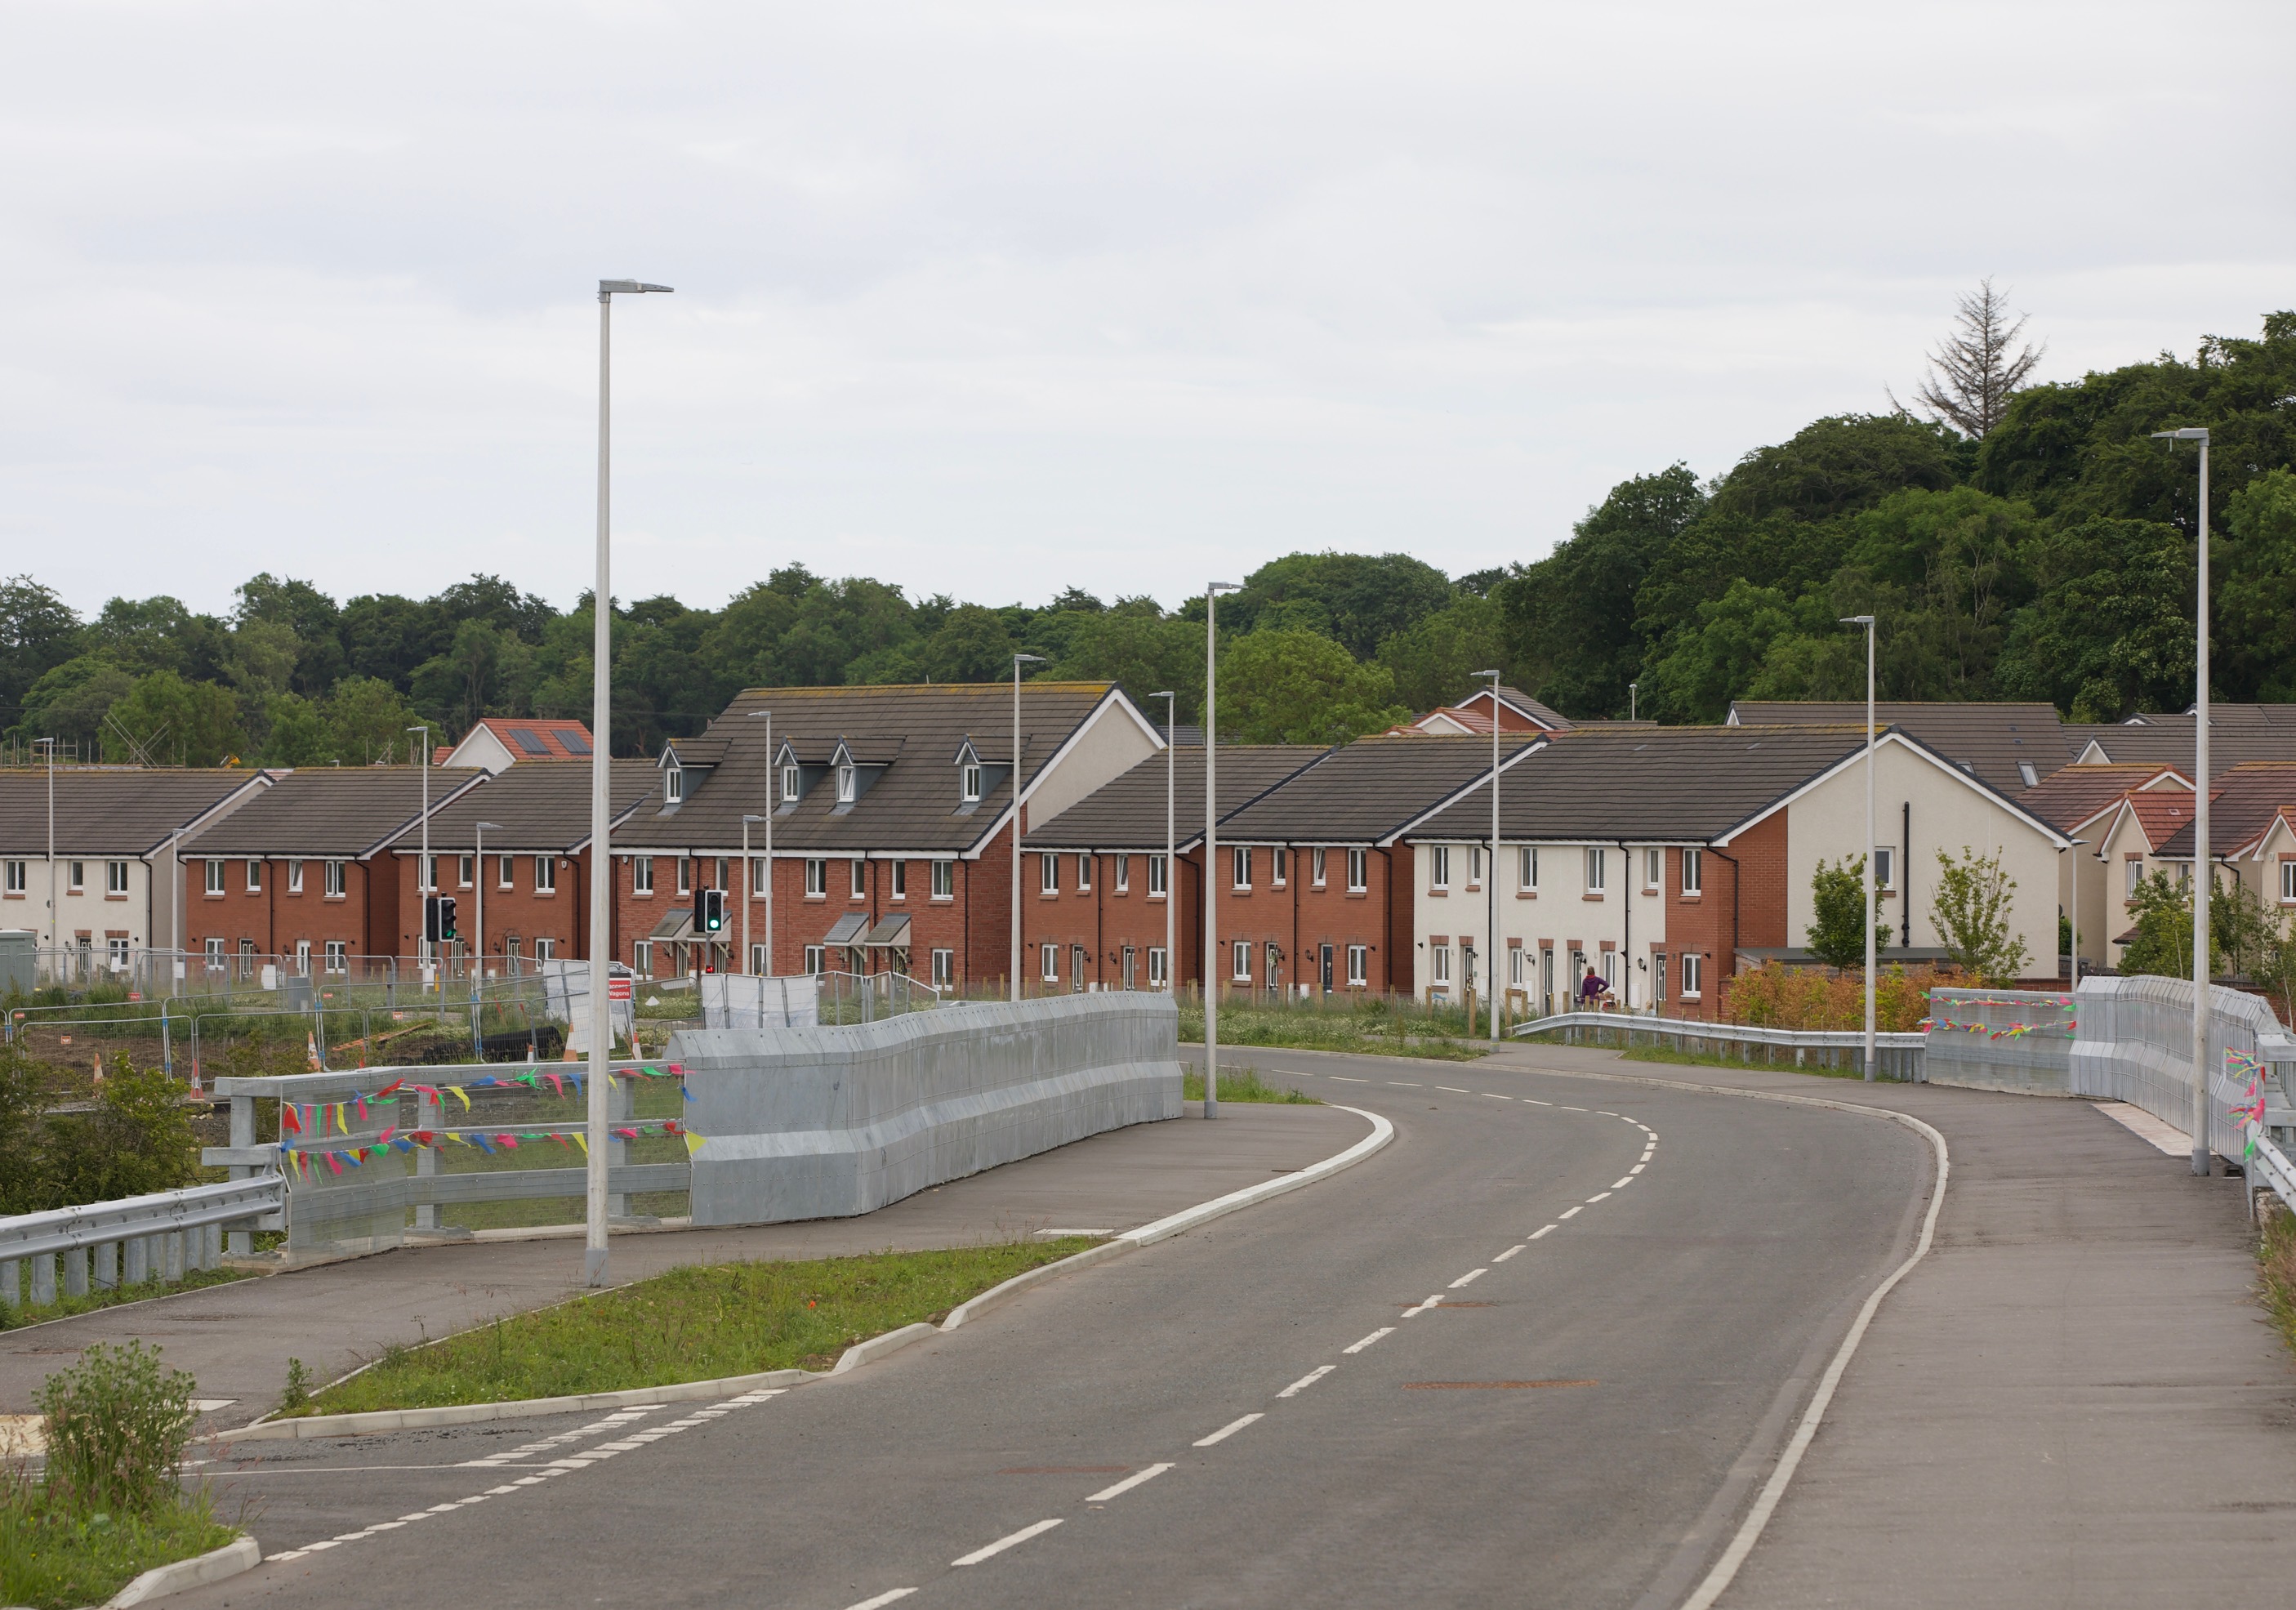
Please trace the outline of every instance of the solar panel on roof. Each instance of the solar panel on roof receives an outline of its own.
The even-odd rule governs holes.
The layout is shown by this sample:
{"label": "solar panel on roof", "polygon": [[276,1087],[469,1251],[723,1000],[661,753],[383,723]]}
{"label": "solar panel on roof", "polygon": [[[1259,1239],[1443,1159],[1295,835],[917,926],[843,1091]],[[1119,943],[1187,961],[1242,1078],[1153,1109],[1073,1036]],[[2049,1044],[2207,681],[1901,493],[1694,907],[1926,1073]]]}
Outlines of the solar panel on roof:
{"label": "solar panel on roof", "polygon": [[578,754],[587,755],[593,752],[586,735],[578,731],[570,729],[560,732],[561,741],[569,751]]}
{"label": "solar panel on roof", "polygon": [[547,746],[537,734],[529,729],[512,728],[510,735],[521,749],[530,755],[544,756],[549,752]]}

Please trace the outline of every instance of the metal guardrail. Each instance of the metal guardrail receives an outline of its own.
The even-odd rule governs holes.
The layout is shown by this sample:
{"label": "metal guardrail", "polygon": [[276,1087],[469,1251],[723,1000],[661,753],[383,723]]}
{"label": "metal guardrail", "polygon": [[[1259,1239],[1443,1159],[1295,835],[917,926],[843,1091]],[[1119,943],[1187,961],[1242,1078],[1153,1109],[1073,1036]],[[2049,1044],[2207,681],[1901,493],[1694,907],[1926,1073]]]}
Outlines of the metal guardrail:
{"label": "metal guardrail", "polygon": [[[1517,1039],[1556,1033],[1568,1044],[1621,1044],[1630,1048],[1641,1036],[1650,1043],[1670,1042],[1683,1049],[1703,1054],[1723,1047],[1760,1047],[1772,1054],[1764,1060],[1779,1061],[1776,1051],[1792,1050],[1793,1066],[1854,1067],[1863,1064],[1864,1031],[1805,1031],[1691,1019],[1673,1019],[1622,1012],[1575,1012],[1548,1016],[1514,1026],[1509,1032]],[[1876,1035],[1877,1072],[1882,1077],[1906,1081],[1920,1080],[1927,1037],[1921,1033],[1896,1032]]]}
{"label": "metal guardrail", "polygon": [[[45,1306],[58,1299],[57,1262],[62,1260],[62,1294],[73,1297],[158,1277],[176,1281],[184,1272],[219,1265],[224,1226],[275,1220],[285,1203],[285,1180],[275,1171],[250,1178],[0,1220],[0,1304]],[[29,1294],[21,1289],[19,1265],[29,1267]]]}

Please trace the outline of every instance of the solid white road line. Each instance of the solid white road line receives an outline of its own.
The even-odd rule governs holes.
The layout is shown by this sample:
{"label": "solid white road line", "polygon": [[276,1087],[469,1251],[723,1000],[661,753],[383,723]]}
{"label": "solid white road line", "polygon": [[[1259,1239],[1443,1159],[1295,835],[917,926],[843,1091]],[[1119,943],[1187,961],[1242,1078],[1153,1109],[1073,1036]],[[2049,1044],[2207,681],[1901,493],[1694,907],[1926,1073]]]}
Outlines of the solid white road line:
{"label": "solid white road line", "polygon": [[1366,1349],[1382,1338],[1392,1333],[1395,1327],[1382,1327],[1355,1343],[1342,1350],[1343,1353],[1350,1355],[1357,1353]]}
{"label": "solid white road line", "polygon": [[966,1566],[980,1563],[1019,1544],[1030,1540],[1063,1524],[1062,1517],[1055,1517],[1044,1520],[1010,1534],[951,1562],[952,1566]]}
{"label": "solid white road line", "polygon": [[1557,1228],[1557,1224],[1550,1223],[1531,1234],[1526,1240],[1534,1241],[1550,1233]]}
{"label": "solid white road line", "polygon": [[[1194,1442],[1193,1446],[1200,1448],[1214,1446],[1264,1417],[1262,1413],[1255,1412],[1245,1415],[1206,1437]],[[993,1546],[989,1552],[996,1551]]]}
{"label": "solid white road line", "polygon": [[1478,1268],[1451,1282],[1448,1289],[1457,1289],[1471,1283],[1488,1271],[1487,1268]]}
{"label": "solid white road line", "polygon": [[1526,1248],[1528,1242],[1515,1244],[1495,1257],[1494,1263],[1503,1262],[1512,1258]]}
{"label": "solid white road line", "polygon": [[1324,1365],[1318,1367],[1308,1374],[1281,1391],[1276,1394],[1279,1399],[1289,1399],[1336,1369],[1337,1366]]}
{"label": "solid white road line", "polygon": [[1087,1497],[1085,1501],[1088,1503],[1104,1503],[1153,1479],[1174,1466],[1170,1462],[1155,1464]]}
{"label": "solid white road line", "polygon": [[892,1589],[851,1606],[847,1610],[882,1610],[882,1606],[888,1606],[917,1591],[916,1588],[904,1587]]}

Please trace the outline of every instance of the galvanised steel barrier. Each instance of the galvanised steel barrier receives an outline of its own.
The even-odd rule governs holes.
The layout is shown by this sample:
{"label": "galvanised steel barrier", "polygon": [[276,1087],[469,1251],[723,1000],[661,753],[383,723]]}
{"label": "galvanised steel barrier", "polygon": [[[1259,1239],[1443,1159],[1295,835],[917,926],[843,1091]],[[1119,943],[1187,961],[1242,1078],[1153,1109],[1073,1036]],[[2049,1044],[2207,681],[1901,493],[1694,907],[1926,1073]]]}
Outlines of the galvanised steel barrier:
{"label": "galvanised steel barrier", "polygon": [[2074,1095],[2070,1056],[2076,1035],[2076,997],[2070,992],[1934,987],[1930,990],[1924,1077],[1928,1082],[2025,1094]]}
{"label": "galvanised steel barrier", "polygon": [[[1553,1035],[1565,1044],[1633,1046],[1666,1044],[1698,1055],[1720,1055],[1732,1049],[1747,1061],[1758,1047],[1763,1061],[1784,1064],[1780,1052],[1791,1052],[1791,1066],[1862,1067],[1865,1034],[1857,1031],[1806,1031],[1664,1017],[1622,1012],[1575,1012],[1547,1016],[1518,1025],[1509,1032],[1516,1038]],[[1876,1035],[1877,1076],[1895,1080],[1919,1081],[1926,1038],[1921,1033],[1897,1032]]]}
{"label": "galvanised steel barrier", "polygon": [[[2192,982],[2146,975],[2084,979],[2075,995],[2077,1031],[2069,1056],[2070,1093],[2087,1097],[2130,1103],[2189,1135],[2193,1108]],[[2211,986],[2207,1066],[2210,1070],[2209,1146],[2218,1155],[2239,1158],[2254,1128],[2284,1149],[2296,1142],[2296,1110],[2291,1107],[2291,1080],[2296,1071],[2296,1044],[2264,1000],[2243,991]],[[2257,1113],[2253,1122],[2237,1115],[2245,1110]]]}
{"label": "galvanised steel barrier", "polygon": [[[226,1225],[275,1226],[284,1200],[284,1179],[276,1170],[245,1179],[0,1220],[0,1304],[46,1306],[59,1296],[58,1261],[62,1265],[62,1294],[73,1297],[152,1279],[179,1281],[186,1271],[218,1267]],[[29,1270],[29,1291],[24,1290],[19,1269]]]}

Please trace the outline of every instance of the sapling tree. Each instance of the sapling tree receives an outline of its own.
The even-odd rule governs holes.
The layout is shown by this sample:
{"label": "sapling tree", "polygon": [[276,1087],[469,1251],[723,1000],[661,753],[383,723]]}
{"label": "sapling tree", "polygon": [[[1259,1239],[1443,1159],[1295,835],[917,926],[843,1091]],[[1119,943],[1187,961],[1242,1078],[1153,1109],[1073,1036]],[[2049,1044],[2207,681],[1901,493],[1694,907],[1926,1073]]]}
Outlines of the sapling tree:
{"label": "sapling tree", "polygon": [[1932,898],[1934,918],[1950,959],[1971,977],[1989,984],[2001,984],[2018,978],[2029,954],[2027,945],[2013,934],[2009,916],[2017,883],[2006,875],[1999,851],[1982,857],[1965,845],[1959,858],[1937,851],[1940,870],[1938,887]]}
{"label": "sapling tree", "polygon": [[[1832,863],[1819,862],[1812,874],[1812,891],[1815,922],[1805,930],[1809,950],[1818,960],[1839,973],[1862,966],[1866,949],[1862,924],[1866,908],[1865,884],[1866,857],[1861,856]],[[1892,931],[1888,924],[1875,924],[1876,951],[1887,948]]]}

